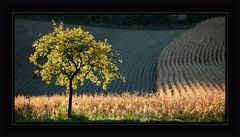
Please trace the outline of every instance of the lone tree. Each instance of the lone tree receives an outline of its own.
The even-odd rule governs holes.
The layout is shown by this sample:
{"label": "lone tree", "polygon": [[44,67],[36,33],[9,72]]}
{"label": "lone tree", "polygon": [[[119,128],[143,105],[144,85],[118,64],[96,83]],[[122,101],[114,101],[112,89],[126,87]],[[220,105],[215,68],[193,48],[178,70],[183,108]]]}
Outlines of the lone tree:
{"label": "lone tree", "polygon": [[107,85],[114,79],[121,79],[125,81],[124,79],[118,71],[117,63],[122,63],[118,53],[112,51],[111,47],[108,43],[106,39],[103,41],[96,41],[93,36],[89,32],[83,31],[80,27],[71,29],[65,28],[62,21],[58,27],[53,20],[53,25],[54,31],[43,36],[42,36],[34,42],[32,46],[35,48],[35,52],[29,56],[30,63],[34,64],[37,68],[34,72],[37,76],[41,77],[42,81],[48,84],[51,84],[53,76],[57,78],[54,84],[67,87],[66,91],[69,95],[68,114],[69,119],[72,114],[72,98],[73,90],[77,90],[79,83],[84,86],[84,82],[87,78],[94,84],[101,86],[105,90],[107,89]]}

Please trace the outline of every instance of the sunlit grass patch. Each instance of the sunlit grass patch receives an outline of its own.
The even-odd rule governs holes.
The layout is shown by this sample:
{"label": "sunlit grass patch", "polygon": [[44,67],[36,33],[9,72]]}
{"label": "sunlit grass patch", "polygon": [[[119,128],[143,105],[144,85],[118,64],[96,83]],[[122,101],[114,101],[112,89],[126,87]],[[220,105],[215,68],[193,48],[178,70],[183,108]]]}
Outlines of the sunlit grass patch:
{"label": "sunlit grass patch", "polygon": [[201,92],[200,94],[189,96],[170,95],[165,93],[159,93],[135,94],[125,93],[120,95],[110,94],[106,95],[100,94],[91,94],[75,95],[73,98],[73,116],[71,119],[67,118],[67,113],[68,97],[63,95],[45,96],[35,96],[27,98],[23,96],[15,96],[15,119],[17,122],[40,121],[44,122],[48,121],[55,122],[85,122],[92,123],[97,122],[109,123],[113,122],[128,123],[140,123],[163,122],[172,122],[170,121],[179,122],[224,122],[225,118],[225,93],[221,91],[213,91],[209,93]]}

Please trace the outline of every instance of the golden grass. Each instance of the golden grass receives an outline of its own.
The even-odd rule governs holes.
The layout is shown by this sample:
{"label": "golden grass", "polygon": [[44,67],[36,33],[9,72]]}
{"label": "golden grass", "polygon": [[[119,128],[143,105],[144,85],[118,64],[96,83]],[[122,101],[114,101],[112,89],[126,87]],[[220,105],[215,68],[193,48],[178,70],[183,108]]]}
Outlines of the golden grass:
{"label": "golden grass", "polygon": [[[83,116],[87,117],[90,120],[99,120],[110,119],[114,120],[129,119],[136,119],[142,121],[148,121],[155,120],[168,119],[191,120],[198,121],[217,118],[223,120],[225,112],[225,93],[220,91],[214,91],[210,92],[200,91],[196,94],[189,95],[187,94],[171,94],[171,90],[170,92],[160,93],[161,92],[142,94],[132,94],[126,93],[119,95],[110,94],[106,95],[101,94],[87,95],[78,95],[73,96],[73,109],[74,115]],[[30,119],[41,119],[62,120],[67,119],[67,115],[68,97],[63,95],[55,95],[50,97],[46,96],[33,96],[29,98],[22,96],[15,96],[15,114],[17,120]]]}

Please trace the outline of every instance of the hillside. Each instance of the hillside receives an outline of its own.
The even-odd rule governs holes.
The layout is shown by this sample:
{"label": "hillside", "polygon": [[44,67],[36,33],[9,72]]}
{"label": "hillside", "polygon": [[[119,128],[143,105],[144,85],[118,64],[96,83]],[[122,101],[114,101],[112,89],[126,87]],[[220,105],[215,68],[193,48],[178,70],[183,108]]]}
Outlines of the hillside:
{"label": "hillside", "polygon": [[[157,61],[161,52],[163,48],[167,45],[185,30],[166,30],[160,31],[138,30],[129,30],[111,29],[105,28],[83,27],[84,30],[88,31],[94,35],[97,40],[102,40],[105,38],[107,38],[113,49],[118,50],[120,56],[123,60],[123,64],[120,65],[120,71],[125,78],[127,82],[123,83],[120,81],[114,81],[109,85],[108,92],[115,92],[119,93],[127,91],[131,92],[136,91],[152,91],[156,89],[155,85],[156,77],[156,69]],[[42,35],[52,31],[52,25],[50,22],[15,19],[15,39],[14,56],[15,54],[14,62],[15,95],[42,95],[44,94],[49,95],[58,93],[60,94],[64,93],[65,89],[61,87],[53,85],[46,85],[38,78],[34,78],[33,75],[34,66],[29,63],[28,58],[33,51],[32,43],[39,37],[39,33],[43,34]],[[90,81],[86,81],[84,86],[79,88],[78,92],[76,93],[102,91],[101,87],[93,86]],[[65,25],[68,27],[73,27],[73,25]]]}
{"label": "hillside", "polygon": [[225,18],[213,18],[202,22],[191,29],[185,32],[175,40],[163,49],[159,58],[157,68],[157,82],[156,80],[157,89],[163,92],[174,94],[185,94],[189,95],[194,94],[199,94],[199,92],[225,91],[225,70],[226,72],[225,64],[226,54],[225,23]]}

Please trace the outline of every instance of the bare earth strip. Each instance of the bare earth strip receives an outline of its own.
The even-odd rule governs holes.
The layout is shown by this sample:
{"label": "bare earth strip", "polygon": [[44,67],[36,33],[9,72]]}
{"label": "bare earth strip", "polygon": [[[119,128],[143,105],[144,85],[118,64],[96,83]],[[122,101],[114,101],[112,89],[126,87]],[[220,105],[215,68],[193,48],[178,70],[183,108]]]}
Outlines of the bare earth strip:
{"label": "bare earth strip", "polygon": [[200,23],[193,28],[185,32],[175,40],[163,49],[159,58],[157,66],[157,79],[156,81],[157,89],[161,92],[172,94],[181,94],[190,96],[193,94],[199,94],[203,92],[207,93],[215,91],[221,92],[225,92],[225,47],[226,49],[225,40],[225,18],[220,17],[207,20]]}
{"label": "bare earth strip", "polygon": [[[155,90],[156,86],[156,66],[162,49],[172,41],[185,30],[171,30],[157,31],[135,30],[124,30],[101,28],[87,27],[83,27],[84,30],[88,31],[94,35],[97,40],[102,40],[107,38],[110,44],[112,44],[113,49],[118,50],[122,59],[123,59],[123,64],[120,65],[120,71],[126,78],[127,83],[123,83],[120,81],[113,81],[109,86],[108,91],[120,93],[128,91],[131,92],[135,91],[142,92],[151,91]],[[52,31],[52,24],[49,22],[35,21],[15,19],[15,41],[14,54],[15,58],[14,66],[15,88],[15,95],[44,95],[42,94],[50,95],[58,93],[62,94],[65,90],[65,88],[59,87],[53,84],[49,86],[44,84],[40,79],[33,78],[33,73],[34,67],[28,62],[28,58],[31,53],[33,53],[33,47],[31,46],[34,40],[38,38],[39,33],[43,34],[42,35]],[[86,81],[84,86],[80,88],[77,92],[79,93],[84,92],[93,92],[98,91],[99,93],[102,89],[99,87],[92,85],[90,81]],[[73,27],[73,25],[65,25],[68,27]]]}

